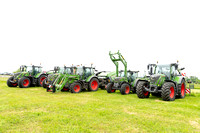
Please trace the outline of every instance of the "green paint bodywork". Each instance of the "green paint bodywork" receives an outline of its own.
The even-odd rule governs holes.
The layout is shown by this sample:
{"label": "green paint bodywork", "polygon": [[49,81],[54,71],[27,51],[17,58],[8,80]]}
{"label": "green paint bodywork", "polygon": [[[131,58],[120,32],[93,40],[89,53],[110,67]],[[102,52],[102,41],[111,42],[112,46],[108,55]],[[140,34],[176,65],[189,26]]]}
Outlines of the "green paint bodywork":
{"label": "green paint bodywork", "polygon": [[[181,71],[182,70],[178,69],[178,64],[175,63],[164,65],[157,65],[156,64],[155,69],[153,73],[150,77],[146,78],[148,77],[142,79],[141,77],[139,80],[144,81],[146,81],[149,85],[149,86],[151,89],[150,93],[151,91],[153,94],[155,90],[155,93],[159,93],[157,92],[162,90],[161,89],[164,83],[166,82],[170,82],[174,83],[176,89],[176,93],[178,91],[178,87],[179,87],[183,79],[184,80],[185,80],[183,76],[181,75]],[[157,71],[161,70],[161,72],[160,73]],[[152,78],[156,78],[157,76],[157,79],[156,80]],[[177,70],[176,68],[177,66]]]}
{"label": "green paint bodywork", "polygon": [[[64,76],[64,74],[70,74],[71,73],[71,69],[73,68],[69,67],[63,66],[65,67],[56,67],[57,71],[55,69],[55,72],[49,75],[48,75],[46,83],[47,86],[52,85],[56,84],[54,83],[56,79],[58,80]],[[58,79],[56,78],[59,77]]]}
{"label": "green paint bodywork", "polygon": [[[95,77],[97,78],[97,77],[94,73],[94,68],[90,67],[86,67],[82,66],[80,67],[74,68],[74,73],[72,74],[59,74],[59,75],[54,82],[50,88],[53,92],[58,92],[62,90],[64,88],[69,88],[72,83],[76,82],[80,82],[83,86],[83,88],[85,83],[89,83],[91,79]],[[88,89],[87,87],[86,89]]]}
{"label": "green paint bodywork", "polygon": [[[117,53],[113,53],[109,52],[109,54],[111,61],[115,64],[116,68],[116,74],[109,75],[111,81],[114,85],[114,88],[112,89],[121,89],[122,84],[126,83],[130,85],[132,91],[136,90],[135,89],[134,85],[138,76],[138,72],[140,71],[127,71],[127,63],[126,61],[120,52],[118,51]],[[120,63],[121,61],[124,66],[124,71],[119,71],[118,69],[119,65],[119,61]]]}
{"label": "green paint bodywork", "polygon": [[23,77],[30,77],[28,78],[33,79],[35,80],[31,80],[32,82],[32,84],[37,84],[33,82],[37,80],[36,79],[37,79],[42,75],[48,75],[49,72],[42,72],[42,67],[40,66],[27,66],[24,65],[20,66],[20,72],[14,74],[13,79],[13,80],[9,82],[16,83],[18,84],[18,81]]}

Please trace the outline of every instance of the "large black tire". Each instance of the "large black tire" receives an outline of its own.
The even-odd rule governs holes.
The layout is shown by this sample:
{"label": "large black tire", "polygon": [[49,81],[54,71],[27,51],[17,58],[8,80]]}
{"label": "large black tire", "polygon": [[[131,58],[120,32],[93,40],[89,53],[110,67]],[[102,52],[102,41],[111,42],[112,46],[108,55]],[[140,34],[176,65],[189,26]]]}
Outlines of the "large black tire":
{"label": "large black tire", "polygon": [[116,89],[112,89],[113,85],[113,83],[108,83],[107,86],[106,91],[107,89],[107,93],[113,93],[117,90]]}
{"label": "large black tire", "polygon": [[52,91],[48,86],[46,89],[47,92],[52,92]]}
{"label": "large black tire", "polygon": [[126,95],[130,93],[131,88],[130,88],[129,84],[125,83],[124,82],[121,86],[121,91],[120,91],[122,95]]}
{"label": "large black tire", "polygon": [[72,93],[77,93],[81,92],[82,88],[82,87],[80,83],[73,83],[70,85],[70,89]]}
{"label": "large black tire", "polygon": [[161,97],[161,93],[151,93],[152,96]]}
{"label": "large black tire", "polygon": [[42,87],[45,88],[47,88],[46,79],[44,79],[42,83]]}
{"label": "large black tire", "polygon": [[178,90],[178,97],[181,98],[185,98],[186,92],[186,86],[184,78],[181,83],[180,89],[179,87]]}
{"label": "large black tire", "polygon": [[103,90],[107,89],[105,87],[105,86],[100,85],[99,88]]}
{"label": "large black tire", "polygon": [[55,85],[53,85],[52,92],[55,93],[56,91]]}
{"label": "large black tire", "polygon": [[90,80],[89,85],[89,89],[88,87],[89,91],[97,91],[99,87],[99,82],[97,78],[92,78],[94,79]]}
{"label": "large black tire", "polygon": [[16,83],[12,83],[9,81],[13,81],[14,77],[13,75],[12,77],[10,77],[7,81],[7,86],[10,87],[17,87],[18,84]]}
{"label": "large black tire", "polygon": [[26,77],[22,77],[18,82],[19,87],[22,88],[28,88],[31,84],[31,83],[30,79]]}
{"label": "large black tire", "polygon": [[147,87],[147,82],[143,81],[139,81],[136,88],[136,93],[139,98],[149,98],[150,93],[146,91],[145,91],[144,87]]}
{"label": "large black tire", "polygon": [[40,85],[42,87],[43,80],[46,79],[46,75],[41,75],[38,79],[37,83],[38,81],[37,85],[38,84],[39,87]]}
{"label": "large black tire", "polygon": [[170,82],[166,82],[166,84],[165,82],[161,89],[162,91],[161,92],[161,96],[164,101],[174,101],[175,100],[176,92],[174,83]]}

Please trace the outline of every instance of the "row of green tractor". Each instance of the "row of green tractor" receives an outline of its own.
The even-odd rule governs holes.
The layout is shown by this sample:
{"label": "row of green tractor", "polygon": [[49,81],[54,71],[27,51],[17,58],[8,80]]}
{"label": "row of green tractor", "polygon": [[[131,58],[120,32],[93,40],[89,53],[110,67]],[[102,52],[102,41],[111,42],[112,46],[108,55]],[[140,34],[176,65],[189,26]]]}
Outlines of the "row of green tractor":
{"label": "row of green tractor", "polygon": [[[160,96],[163,100],[168,101],[173,101],[177,98],[184,98],[185,96],[186,85],[185,78],[181,75],[181,71],[185,68],[179,68],[177,63],[173,63],[165,65],[159,64],[148,64],[147,68],[148,72],[148,76],[141,77],[137,76],[139,71],[127,70],[127,62],[119,51],[115,53],[109,52],[110,59],[115,64],[116,70],[111,72],[103,71],[99,72],[92,66],[83,66],[81,65],[73,66],[54,67],[54,70],[45,72],[42,72],[42,66],[20,66],[20,72],[16,74],[8,79],[7,84],[10,87],[15,87],[26,88],[32,86],[41,86],[49,92],[55,93],[61,91],[69,91],[72,93],[78,93],[85,90],[92,91],[96,91],[100,88],[102,89],[106,89],[107,93],[113,93],[119,90],[122,95],[126,95],[131,92],[136,93],[139,98],[149,98],[150,94],[154,96]],[[124,70],[119,70],[119,65],[120,61],[124,66]]]}

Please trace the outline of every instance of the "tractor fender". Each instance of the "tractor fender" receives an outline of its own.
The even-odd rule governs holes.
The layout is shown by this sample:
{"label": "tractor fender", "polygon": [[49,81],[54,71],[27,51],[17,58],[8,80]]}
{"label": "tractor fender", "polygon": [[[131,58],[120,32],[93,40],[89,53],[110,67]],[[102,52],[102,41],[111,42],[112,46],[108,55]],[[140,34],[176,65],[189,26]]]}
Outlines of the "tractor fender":
{"label": "tractor fender", "polygon": [[179,80],[178,84],[181,84],[182,80],[186,80],[185,79],[184,77],[180,77]]}
{"label": "tractor fender", "polygon": [[37,74],[35,78],[38,78],[43,75],[47,77],[47,74],[43,73],[40,73],[38,76]]}
{"label": "tractor fender", "polygon": [[93,75],[89,77],[86,81],[86,82],[90,82],[93,78],[97,78],[99,80],[97,76]]}
{"label": "tractor fender", "polygon": [[175,82],[170,80],[165,80],[165,82],[163,84],[167,82],[171,82],[175,85],[176,95],[178,92],[178,83]]}
{"label": "tractor fender", "polygon": [[141,79],[135,79],[133,86],[135,89],[138,83],[138,81],[141,81]]}
{"label": "tractor fender", "polygon": [[82,87],[84,86],[84,82],[80,80],[78,80],[73,83],[77,82],[75,83],[80,83]]}

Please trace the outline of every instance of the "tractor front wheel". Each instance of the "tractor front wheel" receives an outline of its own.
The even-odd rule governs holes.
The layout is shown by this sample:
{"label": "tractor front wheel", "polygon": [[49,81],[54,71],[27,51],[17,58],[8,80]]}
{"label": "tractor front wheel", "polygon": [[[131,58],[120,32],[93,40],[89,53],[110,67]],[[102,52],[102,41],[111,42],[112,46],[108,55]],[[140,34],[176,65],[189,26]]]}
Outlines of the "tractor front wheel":
{"label": "tractor front wheel", "polygon": [[9,81],[13,81],[14,77],[13,75],[12,77],[10,77],[7,81],[7,86],[10,87],[17,87],[18,84],[16,83],[12,83]]}
{"label": "tractor front wheel", "polygon": [[174,101],[175,99],[176,94],[175,87],[174,83],[168,82],[164,83],[164,84],[161,90],[163,90],[161,92],[161,96],[164,101]]}
{"label": "tractor front wheel", "polygon": [[150,93],[147,91],[146,92],[144,87],[147,87],[147,82],[143,81],[140,81],[137,85],[136,89],[136,93],[139,98],[149,98]]}
{"label": "tractor front wheel", "polygon": [[46,78],[46,76],[45,75],[41,75],[38,79],[38,84],[39,86],[43,86],[43,82]]}
{"label": "tractor front wheel", "polygon": [[30,79],[26,77],[22,77],[19,81],[18,83],[20,88],[28,88],[31,84],[31,83]]}
{"label": "tractor front wheel", "polygon": [[181,85],[181,86],[178,90],[178,97],[180,98],[184,98],[185,96],[186,91],[185,80],[182,80]]}
{"label": "tractor front wheel", "polygon": [[45,88],[47,88],[46,79],[44,79],[42,83],[42,87]]}
{"label": "tractor front wheel", "polygon": [[121,94],[126,95],[130,93],[130,88],[129,84],[125,83],[123,85],[122,83],[121,89],[120,93],[121,91]]}
{"label": "tractor front wheel", "polygon": [[113,93],[117,90],[116,89],[112,89],[113,85],[113,83],[108,83],[107,88],[106,86],[107,93]]}
{"label": "tractor front wheel", "polygon": [[89,90],[92,91],[97,91],[99,87],[99,82],[97,78],[93,78],[89,83]]}
{"label": "tractor front wheel", "polygon": [[77,93],[81,92],[82,88],[82,87],[80,83],[74,83],[70,85],[70,89],[72,93]]}

